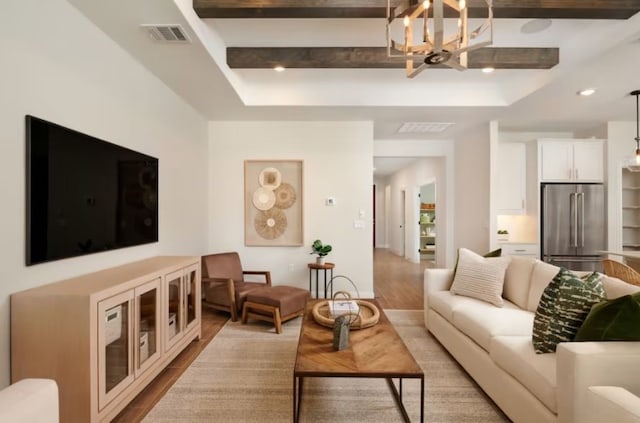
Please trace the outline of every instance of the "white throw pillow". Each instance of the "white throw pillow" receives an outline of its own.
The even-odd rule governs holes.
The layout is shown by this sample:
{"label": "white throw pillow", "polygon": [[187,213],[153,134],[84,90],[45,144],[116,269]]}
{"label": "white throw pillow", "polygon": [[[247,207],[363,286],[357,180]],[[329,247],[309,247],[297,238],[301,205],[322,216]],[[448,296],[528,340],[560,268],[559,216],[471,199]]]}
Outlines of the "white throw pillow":
{"label": "white throw pillow", "polygon": [[461,247],[458,252],[458,261],[453,282],[450,291],[455,294],[475,298],[501,307],[505,304],[502,296],[505,272],[511,260],[510,256],[490,258],[486,258],[469,250]]}

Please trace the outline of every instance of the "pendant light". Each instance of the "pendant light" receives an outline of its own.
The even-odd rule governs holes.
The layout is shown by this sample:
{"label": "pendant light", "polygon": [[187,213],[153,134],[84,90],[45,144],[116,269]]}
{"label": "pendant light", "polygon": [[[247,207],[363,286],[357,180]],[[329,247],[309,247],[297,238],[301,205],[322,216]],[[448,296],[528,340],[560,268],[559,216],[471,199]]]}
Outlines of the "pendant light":
{"label": "pendant light", "polygon": [[628,160],[626,168],[632,172],[640,172],[640,90],[634,90],[629,94],[636,97],[636,132],[635,143],[636,141],[635,157]]}
{"label": "pendant light", "polygon": [[[493,0],[476,1],[473,14],[479,9],[484,9],[482,18],[475,17],[472,21],[479,21],[479,26],[470,25],[467,0],[450,0],[396,1],[387,0],[387,56],[392,57],[400,57],[405,59],[406,76],[411,79],[427,68],[433,66],[445,66],[462,71],[467,69],[467,53],[493,44]],[[456,25],[451,25],[455,30],[444,24],[449,14],[458,17]],[[393,36],[403,35],[400,41],[395,41]],[[423,63],[413,62],[418,57]],[[393,23],[402,21],[402,26]],[[414,42],[414,36],[419,40]]]}
{"label": "pendant light", "polygon": [[637,166],[640,166],[640,90],[634,90],[629,94],[636,97],[636,135],[635,139],[636,143],[635,157]]}

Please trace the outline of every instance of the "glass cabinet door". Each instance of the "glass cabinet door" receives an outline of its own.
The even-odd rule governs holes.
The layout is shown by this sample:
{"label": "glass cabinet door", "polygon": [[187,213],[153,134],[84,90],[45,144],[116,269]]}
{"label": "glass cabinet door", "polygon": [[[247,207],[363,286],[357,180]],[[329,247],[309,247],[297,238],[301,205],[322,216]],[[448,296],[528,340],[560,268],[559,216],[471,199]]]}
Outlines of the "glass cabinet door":
{"label": "glass cabinet door", "polygon": [[166,346],[165,350],[168,350],[171,346],[177,342],[183,329],[184,303],[184,288],[183,271],[177,271],[166,276],[166,286],[167,290],[166,297],[166,314],[165,318],[166,332]]}
{"label": "glass cabinet door", "polygon": [[103,408],[134,380],[132,361],[132,345],[131,341],[133,332],[132,317],[132,309],[133,291],[128,291],[98,303],[98,340],[99,352],[98,356],[99,372],[98,382],[99,386],[99,409]]}
{"label": "glass cabinet door", "polygon": [[197,281],[199,280],[198,276],[199,266],[191,266],[185,270],[185,286],[186,290],[185,297],[186,323],[187,328],[190,328],[195,323],[199,313],[198,307],[200,304],[197,297]]}
{"label": "glass cabinet door", "polygon": [[136,342],[134,346],[135,356],[135,372],[136,376],[147,368],[160,357],[159,340],[159,335],[158,325],[160,321],[160,296],[161,277],[154,280],[135,289],[136,311]]}

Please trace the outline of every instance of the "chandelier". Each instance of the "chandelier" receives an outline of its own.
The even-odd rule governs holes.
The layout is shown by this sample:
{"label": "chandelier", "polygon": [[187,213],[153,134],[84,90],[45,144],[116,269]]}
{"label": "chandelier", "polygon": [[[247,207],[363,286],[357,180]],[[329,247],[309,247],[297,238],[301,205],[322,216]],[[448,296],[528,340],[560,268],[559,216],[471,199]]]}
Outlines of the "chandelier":
{"label": "chandelier", "polygon": [[[394,8],[391,4],[392,0],[387,0],[387,53],[389,57],[403,57],[406,62],[406,75],[411,79],[430,66],[442,65],[459,70],[467,70],[467,52],[490,45],[493,41],[493,21],[492,0],[483,0],[487,7],[487,13],[486,17],[479,26],[472,30],[468,29],[468,9],[466,5],[466,0],[427,0],[418,2],[410,0],[405,0],[398,6]],[[459,15],[457,29],[445,38],[445,12],[447,8]],[[394,22],[402,18],[404,30],[403,42],[397,42],[393,40]],[[415,68],[414,61],[416,55],[424,62]],[[480,42],[477,37],[488,31]],[[414,37],[419,37],[420,42],[414,42]]]}

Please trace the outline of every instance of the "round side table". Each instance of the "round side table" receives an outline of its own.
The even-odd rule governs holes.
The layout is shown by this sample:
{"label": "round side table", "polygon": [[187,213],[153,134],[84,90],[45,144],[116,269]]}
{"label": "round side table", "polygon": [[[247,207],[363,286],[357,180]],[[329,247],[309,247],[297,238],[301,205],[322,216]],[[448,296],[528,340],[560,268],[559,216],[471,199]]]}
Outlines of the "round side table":
{"label": "round side table", "polygon": [[[327,298],[327,271],[331,272],[330,273],[329,282],[333,277],[333,270],[336,264],[327,262],[326,264],[308,263],[309,273],[309,292],[312,293],[312,276],[315,269],[315,279],[316,283],[315,288],[315,298],[319,298],[319,273],[321,269],[324,273],[324,298]],[[330,298],[334,297],[333,296],[333,284],[331,287],[331,294]]]}

